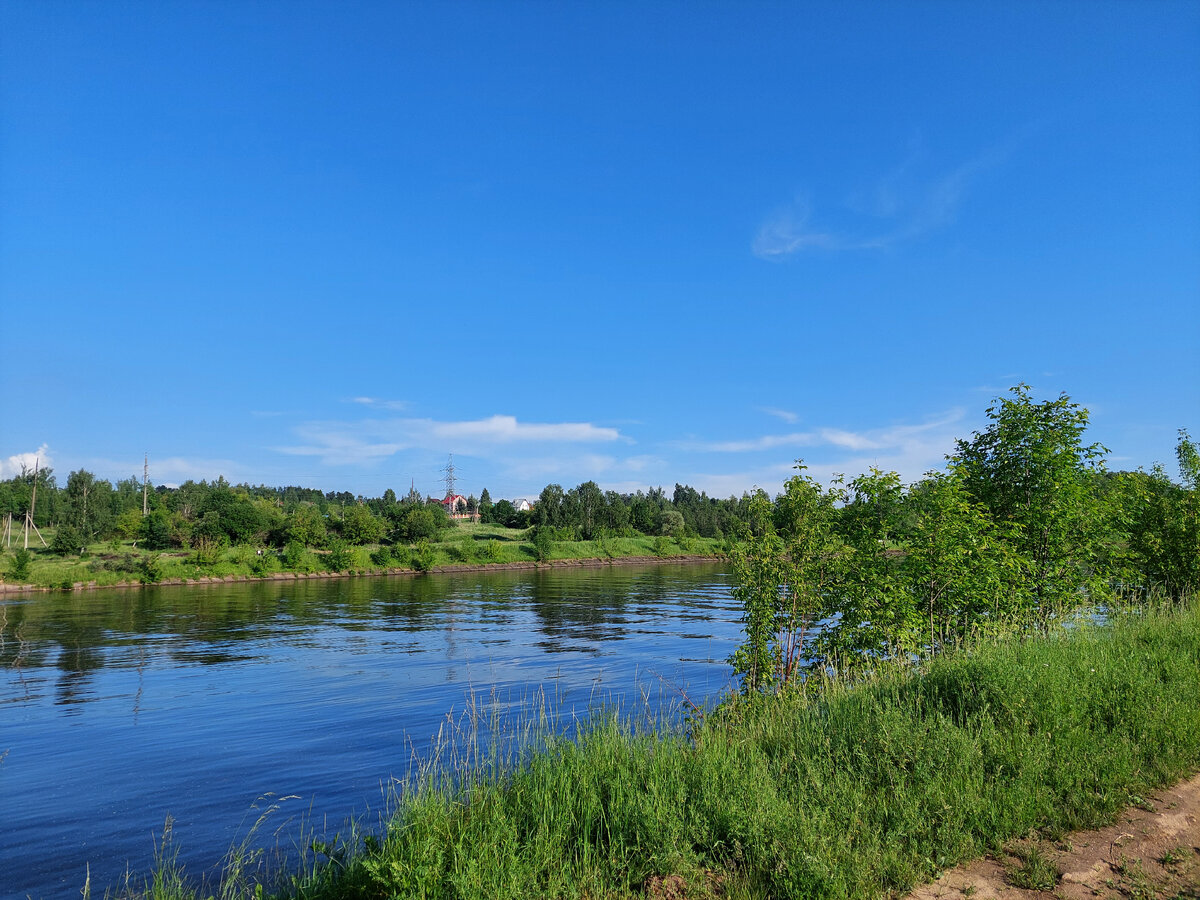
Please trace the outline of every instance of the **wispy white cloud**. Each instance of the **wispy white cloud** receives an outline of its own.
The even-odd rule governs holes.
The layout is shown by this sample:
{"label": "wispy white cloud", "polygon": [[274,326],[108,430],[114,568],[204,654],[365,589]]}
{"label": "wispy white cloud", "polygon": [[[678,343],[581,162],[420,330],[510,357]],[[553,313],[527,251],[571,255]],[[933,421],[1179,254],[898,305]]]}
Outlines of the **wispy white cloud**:
{"label": "wispy white cloud", "polygon": [[408,408],[411,404],[407,401],[401,400],[388,400],[366,396],[360,396],[349,399],[351,403],[366,406],[371,408],[395,411],[401,411]]}
{"label": "wispy white cloud", "polygon": [[23,471],[33,472],[36,463],[41,469],[52,468],[53,464],[49,451],[48,445],[43,443],[37,450],[30,452],[20,452],[4,458],[0,458],[0,478],[11,478],[21,475]]}
{"label": "wispy white cloud", "polygon": [[[760,259],[778,261],[805,250],[862,250],[883,249],[915,239],[953,223],[972,186],[982,173],[1000,164],[1009,154],[1005,145],[990,149],[942,174],[922,181],[913,176],[919,154],[911,153],[901,165],[881,178],[874,188],[854,192],[846,205],[853,214],[873,220],[839,228],[814,224],[811,205],[806,198],[776,210],[763,222],[751,245],[752,252]],[[881,228],[879,219],[887,220],[890,224]]]}
{"label": "wispy white cloud", "polygon": [[798,414],[790,411],[772,407],[758,407],[759,411],[771,416],[778,418],[789,424],[796,424],[799,420]]}
{"label": "wispy white cloud", "polygon": [[781,207],[769,216],[760,227],[752,243],[752,253],[760,258],[770,260],[781,258],[802,250],[813,249],[838,249],[841,242],[839,237],[827,231],[816,228],[810,222],[811,216],[808,202],[798,199],[789,206]]}
{"label": "wispy white cloud", "polygon": [[583,422],[545,423],[527,423],[507,415],[495,415],[483,419],[459,421],[442,421],[426,418],[372,419],[352,422],[340,421],[319,421],[305,423],[294,430],[301,441],[296,445],[276,447],[277,451],[288,455],[318,457],[327,465],[371,464],[406,450],[419,449],[480,455],[489,453],[499,446],[518,444],[588,444],[630,441],[617,429]]}
{"label": "wispy white cloud", "polygon": [[742,453],[774,449],[781,447],[800,447],[811,446],[820,442],[819,436],[812,432],[797,432],[788,434],[766,435],[750,438],[720,441],[708,441],[692,440],[675,442],[673,446],[685,450],[697,452],[732,453]]}
{"label": "wispy white cloud", "polygon": [[866,434],[861,434],[833,428],[824,428],[819,431],[821,442],[838,447],[854,450],[878,449],[887,445],[879,443],[878,438],[871,437]]}
{"label": "wispy white cloud", "polygon": [[[913,424],[900,424],[858,431],[827,427],[805,432],[759,436],[740,440],[679,442],[673,446],[686,451],[722,454],[755,454],[788,448],[801,450],[809,475],[827,482],[836,475],[857,476],[872,468],[898,472],[907,481],[917,480],[926,472],[943,466],[946,453],[951,452],[965,413],[957,408],[925,421]],[[793,472],[794,461],[789,460],[748,467],[742,466],[731,472],[707,470],[685,475],[690,484],[715,496],[737,495],[758,485],[773,494]]]}
{"label": "wispy white cloud", "polygon": [[598,426],[588,423],[519,423],[515,416],[495,415],[485,419],[459,422],[434,422],[430,420],[406,420],[411,423],[427,425],[434,436],[442,440],[463,438],[502,443],[517,441],[584,442],[601,442],[616,441],[622,437],[616,428]]}

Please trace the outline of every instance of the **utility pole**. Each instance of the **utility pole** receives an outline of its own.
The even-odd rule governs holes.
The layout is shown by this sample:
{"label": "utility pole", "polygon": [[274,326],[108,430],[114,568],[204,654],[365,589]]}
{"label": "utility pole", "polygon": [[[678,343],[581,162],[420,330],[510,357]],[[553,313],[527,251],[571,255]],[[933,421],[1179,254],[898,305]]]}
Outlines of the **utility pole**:
{"label": "utility pole", "polygon": [[144,471],[143,494],[143,507],[142,514],[144,518],[148,513],[148,450],[144,457]]}
{"label": "utility pole", "polygon": [[24,549],[28,550],[28,541],[29,529],[32,528],[42,542],[44,546],[48,546],[33,520],[33,517],[36,505],[36,491],[39,471],[40,459],[35,458],[35,468],[30,505],[27,511],[24,532]]}
{"label": "utility pole", "polygon": [[445,497],[449,498],[453,497],[455,493],[456,473],[456,469],[453,462],[453,456],[449,453],[447,465],[442,470],[447,492]]}

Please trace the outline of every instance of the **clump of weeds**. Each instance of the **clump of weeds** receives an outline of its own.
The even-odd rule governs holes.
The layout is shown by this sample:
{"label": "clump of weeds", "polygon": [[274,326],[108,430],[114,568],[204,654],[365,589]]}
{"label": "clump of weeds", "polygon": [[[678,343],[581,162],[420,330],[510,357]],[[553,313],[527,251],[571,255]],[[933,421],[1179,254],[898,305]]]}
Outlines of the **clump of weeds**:
{"label": "clump of weeds", "polygon": [[1057,885],[1059,874],[1058,869],[1053,859],[1046,853],[1038,842],[1030,840],[1015,844],[1011,849],[1012,854],[1019,860],[1019,864],[1008,871],[1008,882],[1015,887],[1039,891],[1052,891]]}

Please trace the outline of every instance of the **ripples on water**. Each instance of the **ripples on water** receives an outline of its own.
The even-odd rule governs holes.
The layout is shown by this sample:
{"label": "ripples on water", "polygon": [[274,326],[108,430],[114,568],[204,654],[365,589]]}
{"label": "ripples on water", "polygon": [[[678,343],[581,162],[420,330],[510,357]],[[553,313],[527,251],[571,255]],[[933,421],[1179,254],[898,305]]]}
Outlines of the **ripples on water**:
{"label": "ripples on water", "polygon": [[544,692],[561,715],[580,715],[600,701],[634,707],[714,697],[728,686],[727,659],[740,635],[740,614],[731,601],[728,578],[718,566],[667,566],[276,582],[0,598],[0,755],[3,836],[0,840],[0,897],[77,897],[89,867],[95,895],[130,872],[145,875],[168,814],[174,821],[174,838],[189,872],[202,873],[245,833],[256,797],[269,793],[298,796],[286,810],[313,823],[338,824],[382,807],[381,786],[406,773],[414,753],[425,751],[440,725],[482,693],[490,706],[515,708]]}

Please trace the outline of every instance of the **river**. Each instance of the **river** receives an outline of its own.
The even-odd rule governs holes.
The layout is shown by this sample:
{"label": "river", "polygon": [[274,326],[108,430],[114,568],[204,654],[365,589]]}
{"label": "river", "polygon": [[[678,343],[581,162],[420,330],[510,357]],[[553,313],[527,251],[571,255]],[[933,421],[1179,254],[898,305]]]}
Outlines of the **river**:
{"label": "river", "polygon": [[178,859],[193,876],[210,870],[274,798],[290,796],[260,831],[286,843],[302,827],[336,831],[352,816],[368,823],[383,807],[386,788],[424,754],[441,725],[458,720],[472,702],[512,714],[544,695],[557,715],[577,718],[604,701],[635,714],[688,699],[703,704],[729,687],[728,657],[740,637],[740,616],[721,565],[660,565],[148,588],[0,597],[0,898],[77,898],[89,873],[94,897],[130,875],[136,884],[149,873],[168,818]]}

